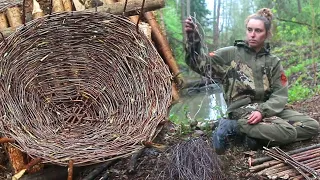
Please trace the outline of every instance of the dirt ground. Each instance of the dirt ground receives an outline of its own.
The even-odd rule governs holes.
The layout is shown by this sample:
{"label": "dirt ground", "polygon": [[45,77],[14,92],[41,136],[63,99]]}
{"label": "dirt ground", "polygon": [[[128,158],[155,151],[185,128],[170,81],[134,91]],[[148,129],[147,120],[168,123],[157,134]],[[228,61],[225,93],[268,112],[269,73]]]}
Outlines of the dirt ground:
{"label": "dirt ground", "polygon": [[[168,165],[167,156],[167,151],[160,151],[159,149],[149,148],[143,151],[137,160],[135,171],[130,171],[130,166],[129,165],[132,161],[128,158],[120,160],[111,166],[94,179],[101,179],[102,174],[107,174],[108,179],[117,180],[143,180],[148,179],[152,180],[161,179],[165,179],[163,176],[165,169]],[[250,174],[248,168],[248,156],[246,155],[249,151],[240,147],[233,147],[224,155],[219,156],[221,163],[221,167],[228,180],[253,180],[264,179],[261,177],[256,177]],[[320,96],[315,96],[313,98],[293,104],[293,108],[310,116],[320,121],[320,115],[318,111],[320,108]],[[169,135],[167,129],[158,135],[155,141],[156,142],[166,146],[168,149],[183,141],[183,139],[174,135]],[[0,159],[0,179],[11,179],[12,176],[8,160],[2,149],[1,148]],[[287,151],[320,143],[320,135],[311,140],[295,143],[281,148],[286,151]],[[93,167],[83,168],[77,174],[74,179],[82,179],[86,176],[98,166]],[[253,152],[253,158],[264,156],[261,150]],[[25,178],[28,179],[37,179],[35,178]]]}

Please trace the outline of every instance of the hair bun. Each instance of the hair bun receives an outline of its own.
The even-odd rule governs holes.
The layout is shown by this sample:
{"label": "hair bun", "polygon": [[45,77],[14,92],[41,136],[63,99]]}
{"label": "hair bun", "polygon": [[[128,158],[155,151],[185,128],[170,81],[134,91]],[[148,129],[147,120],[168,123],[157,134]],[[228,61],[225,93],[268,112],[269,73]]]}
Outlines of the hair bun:
{"label": "hair bun", "polygon": [[256,14],[260,16],[264,16],[266,18],[271,22],[273,18],[273,15],[270,9],[268,8],[263,8],[259,10],[258,10]]}

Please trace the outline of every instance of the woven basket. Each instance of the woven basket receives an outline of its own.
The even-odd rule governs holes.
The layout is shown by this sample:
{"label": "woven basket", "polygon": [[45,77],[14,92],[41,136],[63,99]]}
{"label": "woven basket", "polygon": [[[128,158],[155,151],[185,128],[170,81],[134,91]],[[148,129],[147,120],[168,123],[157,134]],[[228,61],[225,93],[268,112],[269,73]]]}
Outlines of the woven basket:
{"label": "woven basket", "polygon": [[67,165],[69,160],[73,160],[75,165],[79,166],[97,163],[127,156],[142,148],[144,141],[151,141],[157,133],[159,123],[166,118],[168,109],[171,102],[171,76],[167,67],[151,43],[141,31],[137,32],[135,25],[125,18],[118,16],[102,13],[69,12],[55,14],[31,21],[11,35],[0,46],[0,129],[3,136],[14,138],[16,142],[14,145],[34,158],[38,157],[42,158],[43,162],[61,165]]}

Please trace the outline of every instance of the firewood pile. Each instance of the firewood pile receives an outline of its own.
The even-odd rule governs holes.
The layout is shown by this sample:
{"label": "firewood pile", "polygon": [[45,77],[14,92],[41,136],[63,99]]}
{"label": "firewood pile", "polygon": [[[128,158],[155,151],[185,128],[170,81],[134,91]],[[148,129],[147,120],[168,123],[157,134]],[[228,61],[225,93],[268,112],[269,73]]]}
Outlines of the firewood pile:
{"label": "firewood pile", "polygon": [[308,180],[315,179],[320,180],[320,144],[316,144],[308,147],[306,147],[288,152],[285,152],[278,147],[274,147],[270,149],[265,148],[264,153],[269,156],[253,160],[250,162],[251,168],[250,166],[250,171],[255,174],[261,176],[265,177],[269,179],[280,179],[301,180],[305,179]]}
{"label": "firewood pile", "polygon": [[[169,48],[161,48],[167,45],[151,12],[142,14],[145,21],[152,26],[152,32],[158,32],[154,37],[156,48],[138,26],[140,18],[134,23],[125,17],[137,13],[141,5],[140,2],[128,2],[125,10],[122,3],[115,3],[81,11],[59,12],[34,16],[32,21],[23,20],[23,5],[18,5],[20,10],[18,17],[20,24],[16,27],[9,25],[0,29],[3,37],[0,46],[0,129],[2,137],[0,143],[9,143],[7,148],[14,172],[29,171],[36,163],[50,163],[65,166],[84,166],[112,160],[128,156],[144,147],[146,143],[150,143],[161,127],[161,123],[166,119],[168,108],[175,96],[175,87],[172,83],[172,76],[179,73]],[[163,7],[163,1],[150,1],[144,5],[145,11],[149,11]],[[33,1],[33,10],[38,9],[37,13],[42,12],[40,6]],[[156,49],[163,49],[170,52],[164,52]],[[18,162],[17,155],[22,162]],[[5,13],[7,19],[9,13]]]}

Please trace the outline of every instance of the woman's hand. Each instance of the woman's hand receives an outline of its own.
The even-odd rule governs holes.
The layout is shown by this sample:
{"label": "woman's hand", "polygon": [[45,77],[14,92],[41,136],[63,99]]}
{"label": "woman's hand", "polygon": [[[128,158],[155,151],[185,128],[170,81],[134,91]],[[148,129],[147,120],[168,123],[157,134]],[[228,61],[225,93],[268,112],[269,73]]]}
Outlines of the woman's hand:
{"label": "woman's hand", "polygon": [[262,119],[262,114],[258,111],[253,111],[248,118],[248,124],[255,124],[259,123]]}
{"label": "woman's hand", "polygon": [[197,31],[197,26],[193,21],[191,17],[188,17],[185,21],[184,26],[184,30],[186,33],[189,40],[193,40],[192,36],[193,37],[197,37],[198,39],[199,35],[198,30]]}

